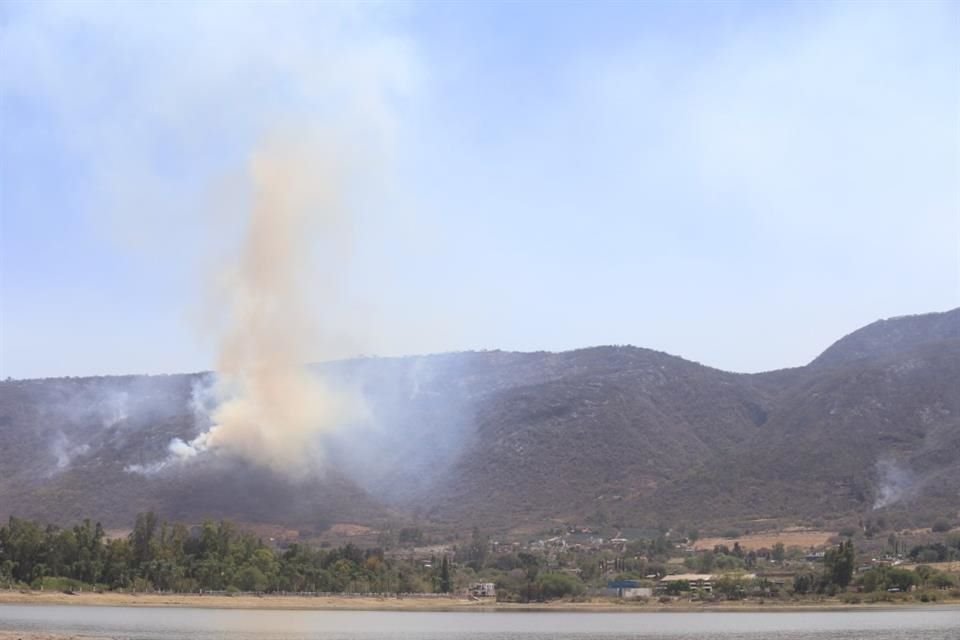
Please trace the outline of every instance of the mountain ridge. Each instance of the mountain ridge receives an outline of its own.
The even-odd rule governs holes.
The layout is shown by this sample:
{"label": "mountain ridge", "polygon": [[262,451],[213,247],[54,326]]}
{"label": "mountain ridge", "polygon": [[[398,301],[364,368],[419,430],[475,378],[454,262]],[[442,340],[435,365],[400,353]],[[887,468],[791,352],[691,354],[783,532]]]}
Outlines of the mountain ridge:
{"label": "mountain ridge", "polygon": [[316,369],[364,395],[371,419],[327,438],[327,464],[308,478],[291,479],[224,456],[151,477],[128,470],[163,458],[170,439],[195,437],[198,427],[191,410],[191,394],[209,373],[21,380],[0,383],[0,512],[57,521],[89,517],[126,523],[134,512],[154,508],[167,517],[193,522],[209,517],[286,525],[314,535],[341,521],[378,528],[402,521],[455,529],[477,525],[503,531],[534,529],[558,522],[612,522],[641,525],[778,518],[787,521],[861,516],[877,509],[914,516],[960,509],[960,482],[950,473],[960,462],[960,310],[881,320],[842,337],[806,366],[755,374],[731,373],[654,350],[630,346],[598,346],[564,352],[480,351],[391,358],[364,358],[317,365]]}

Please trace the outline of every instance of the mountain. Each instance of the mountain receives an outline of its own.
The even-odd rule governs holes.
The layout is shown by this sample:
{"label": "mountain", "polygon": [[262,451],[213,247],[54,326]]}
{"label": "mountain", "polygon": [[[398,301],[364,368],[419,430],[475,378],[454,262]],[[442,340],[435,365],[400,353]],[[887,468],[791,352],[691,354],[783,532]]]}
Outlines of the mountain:
{"label": "mountain", "polygon": [[305,478],[288,478],[224,456],[202,456],[189,464],[153,472],[138,472],[163,459],[172,438],[190,439],[198,433],[196,391],[209,384],[210,374],[23,380],[0,383],[0,516],[13,514],[63,522],[90,515],[113,527],[129,523],[136,512],[152,508],[169,518],[191,522],[223,517],[250,523],[281,525],[311,536],[345,522],[376,528],[407,520],[443,529],[483,528],[517,533],[540,530],[562,522],[628,526],[748,524],[771,519],[783,523],[862,517],[877,513],[915,520],[958,513],[960,502],[960,308],[952,311],[878,321],[840,339],[806,367],[750,375],[725,372],[659,352],[628,346],[590,348],[561,353],[474,352],[400,358],[369,358],[318,365],[317,373],[359,393],[366,402],[370,419],[325,437],[323,464]]}
{"label": "mountain", "polygon": [[814,367],[841,366],[858,360],[903,354],[923,345],[960,340],[960,307],[947,312],[908,316],[879,320],[848,335],[836,342],[811,363]]}
{"label": "mountain", "polygon": [[194,521],[210,517],[321,528],[343,517],[370,522],[386,513],[386,508],[333,469],[318,477],[292,480],[239,461],[215,458],[177,469],[176,473],[147,475],[130,471],[130,467],[164,459],[171,438],[191,439],[196,433],[192,404],[193,389],[206,377],[201,375],[133,376],[12,381],[0,385],[0,513],[69,523],[83,517],[95,517],[109,526],[125,526],[137,512],[154,509],[171,518]]}

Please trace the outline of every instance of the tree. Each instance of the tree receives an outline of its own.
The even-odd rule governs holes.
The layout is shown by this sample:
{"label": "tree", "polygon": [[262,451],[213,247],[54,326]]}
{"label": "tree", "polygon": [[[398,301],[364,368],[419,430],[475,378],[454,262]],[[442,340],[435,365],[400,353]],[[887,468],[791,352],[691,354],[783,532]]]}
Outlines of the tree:
{"label": "tree", "polygon": [[478,527],[474,527],[471,538],[471,542],[466,548],[462,550],[462,561],[468,566],[472,568],[476,571],[480,571],[483,567],[486,559],[488,543],[487,538],[482,536]]}
{"label": "tree", "polygon": [[941,533],[949,531],[951,527],[950,523],[944,519],[940,519],[935,522],[932,526],[932,531],[934,532]]}
{"label": "tree", "polygon": [[419,528],[412,527],[408,528],[402,528],[399,533],[398,540],[400,545],[416,546],[422,543],[423,537],[422,531]]}
{"label": "tree", "polygon": [[239,588],[244,591],[251,591],[260,592],[266,590],[268,586],[268,581],[266,576],[256,567],[247,565],[238,572],[236,581]]}
{"label": "tree", "polygon": [[785,547],[783,543],[779,542],[774,545],[772,552],[772,558],[775,562],[779,563],[783,563],[785,556]]}
{"label": "tree", "polygon": [[580,580],[570,575],[555,573],[546,573],[539,577],[538,584],[540,596],[546,600],[568,596],[581,595],[584,591],[584,585]]}
{"label": "tree", "polygon": [[841,541],[837,549],[831,549],[826,552],[824,560],[827,580],[831,583],[845,589],[852,579],[855,562],[855,554],[852,540]]}
{"label": "tree", "polygon": [[714,584],[714,590],[729,599],[740,599],[745,595],[747,583],[742,576],[723,576]]}
{"label": "tree", "polygon": [[949,560],[951,555],[950,550],[944,543],[935,543],[928,545],[921,545],[915,546],[909,551],[909,556],[916,561],[922,563],[943,562]]}
{"label": "tree", "polygon": [[804,595],[813,592],[817,586],[817,578],[814,574],[808,573],[803,574],[798,574],[794,577],[793,584],[793,591],[798,594]]}
{"label": "tree", "polygon": [[957,585],[956,579],[952,576],[944,572],[936,571],[928,580],[928,585],[935,588],[942,589],[948,589]]}
{"label": "tree", "polygon": [[698,569],[701,573],[709,573],[713,570],[715,561],[715,554],[711,551],[707,550],[701,554]]}
{"label": "tree", "polygon": [[448,557],[444,555],[441,562],[440,578],[439,589],[441,593],[450,593],[452,589]]}
{"label": "tree", "polygon": [[918,582],[918,578],[914,572],[904,569],[889,567],[884,572],[884,582],[887,588],[895,588],[901,591],[908,591],[912,586]]}
{"label": "tree", "polygon": [[71,528],[45,527],[30,521],[11,518],[7,526],[0,526],[0,583],[7,585],[17,582],[58,589],[76,582],[143,591],[156,589],[179,591],[242,589],[253,591],[289,590],[298,591],[426,591],[429,576],[443,583],[444,590],[451,591],[455,580],[466,576],[455,576],[449,558],[444,557],[440,572],[415,561],[386,558],[380,549],[364,550],[352,545],[326,550],[293,545],[283,553],[276,552],[252,534],[239,531],[228,522],[205,523],[199,535],[193,535],[182,525],[162,523],[152,514],[140,514],[129,537],[106,541],[102,528],[87,521]]}
{"label": "tree", "polygon": [[690,585],[688,581],[684,580],[673,580],[666,583],[666,593],[670,595],[678,595],[684,592],[690,591]]}
{"label": "tree", "polygon": [[947,534],[945,541],[946,545],[949,549],[954,550],[960,552],[960,532]]}
{"label": "tree", "polygon": [[130,536],[134,562],[139,565],[149,562],[153,557],[153,540],[157,529],[158,521],[156,514],[152,511],[145,513],[141,513],[137,515],[134,529],[131,533]]}
{"label": "tree", "polygon": [[921,584],[926,583],[929,578],[935,573],[935,569],[928,565],[917,565],[914,570],[921,583]]}

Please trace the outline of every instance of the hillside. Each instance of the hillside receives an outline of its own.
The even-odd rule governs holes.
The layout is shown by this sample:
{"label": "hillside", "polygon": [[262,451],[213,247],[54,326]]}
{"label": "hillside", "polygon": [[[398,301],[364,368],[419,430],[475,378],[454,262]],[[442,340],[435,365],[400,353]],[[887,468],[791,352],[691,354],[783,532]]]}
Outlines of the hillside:
{"label": "hillside", "polygon": [[161,460],[172,437],[188,439],[198,433],[196,390],[209,382],[207,374],[9,381],[0,384],[0,512],[57,521],[93,516],[112,526],[127,523],[135,512],[153,507],[166,517],[189,521],[220,517],[286,526],[310,535],[339,522],[377,526],[416,519],[420,525],[455,528],[478,525],[495,530],[536,530],[557,522],[590,522],[642,526],[744,522],[772,517],[788,521],[861,516],[879,511],[921,518],[960,511],[960,310],[879,321],[842,338],[806,367],[751,375],[724,372],[662,353],[633,347],[599,347],[560,353],[477,352],[388,359],[369,358],[321,365],[320,373],[365,397],[370,419],[327,437],[323,464],[307,478],[289,479],[219,455],[151,474],[130,470]]}
{"label": "hillside", "polygon": [[840,339],[825,351],[811,363],[811,367],[842,366],[863,359],[903,354],[923,345],[960,340],[960,307],[947,312],[908,316],[879,320]]}

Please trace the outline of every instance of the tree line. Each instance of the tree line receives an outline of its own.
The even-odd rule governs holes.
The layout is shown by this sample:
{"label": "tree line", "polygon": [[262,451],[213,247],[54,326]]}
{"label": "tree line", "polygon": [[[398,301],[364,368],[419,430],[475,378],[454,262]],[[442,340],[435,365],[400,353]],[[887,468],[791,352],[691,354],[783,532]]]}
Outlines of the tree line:
{"label": "tree line", "polygon": [[[493,551],[490,541],[477,529],[447,555],[419,561],[385,553],[385,545],[365,550],[350,544],[335,548],[317,548],[297,543],[278,549],[227,521],[209,522],[193,527],[163,522],[152,512],[137,515],[132,531],[125,537],[109,538],[100,524],[86,520],[72,527],[63,528],[12,517],[0,530],[0,586],[46,589],[86,589],[191,592],[207,591],[369,593],[447,593],[464,590],[472,582],[494,582],[499,601],[528,602],[584,595],[589,588],[603,588],[609,580],[635,580],[649,587],[668,573],[668,559],[680,553],[689,569],[704,573],[724,573],[713,585],[717,596],[735,600],[750,594],[785,595],[788,591],[762,577],[749,581],[744,574],[762,559],[784,566],[787,554],[781,543],[770,550],[746,551],[735,542],[732,548],[722,545],[694,554],[677,550],[665,535],[628,542],[623,550],[598,553],[559,549]],[[826,552],[820,567],[806,562],[795,575],[788,593],[795,595],[840,594],[852,586],[865,592],[907,591],[915,586],[924,590],[956,587],[956,578],[921,565],[915,572],[896,567],[883,567],[857,573],[854,542],[847,540]],[[914,547],[909,555],[919,561],[953,559],[960,551],[960,534],[949,534],[943,542]],[[417,530],[403,531],[405,542],[422,538]],[[687,592],[691,587],[676,582],[667,593]]]}
{"label": "tree line", "polygon": [[206,591],[365,592],[369,593],[448,592],[453,589],[448,559],[432,563],[422,563],[387,558],[382,549],[361,549],[349,544],[338,548],[318,549],[296,543],[280,551],[269,547],[259,538],[226,521],[208,522],[195,528],[161,522],[153,512],[138,515],[133,529],[127,537],[108,539],[101,525],[87,520],[68,529],[13,517],[0,530],[0,584],[55,588],[95,587],[114,590],[197,592]]}

